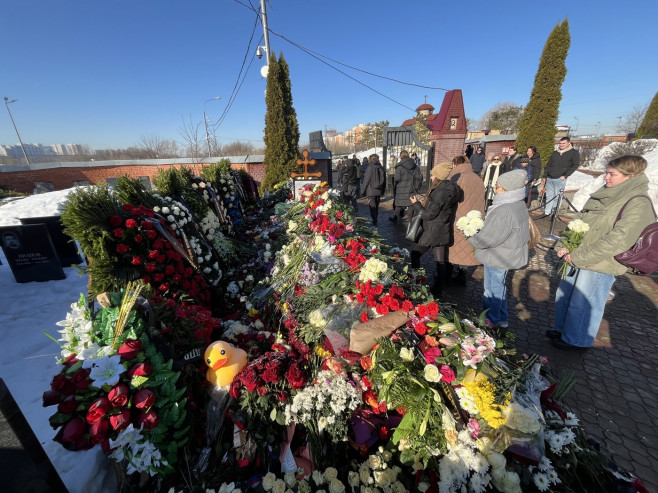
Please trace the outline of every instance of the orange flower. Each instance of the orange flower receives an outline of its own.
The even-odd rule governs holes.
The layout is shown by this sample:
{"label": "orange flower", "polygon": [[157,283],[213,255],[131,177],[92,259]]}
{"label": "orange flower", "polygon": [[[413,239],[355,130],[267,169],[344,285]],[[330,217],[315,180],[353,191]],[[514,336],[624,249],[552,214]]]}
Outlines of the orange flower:
{"label": "orange flower", "polygon": [[373,368],[373,364],[372,359],[370,356],[364,356],[360,358],[360,363],[363,369],[367,371],[371,370]]}

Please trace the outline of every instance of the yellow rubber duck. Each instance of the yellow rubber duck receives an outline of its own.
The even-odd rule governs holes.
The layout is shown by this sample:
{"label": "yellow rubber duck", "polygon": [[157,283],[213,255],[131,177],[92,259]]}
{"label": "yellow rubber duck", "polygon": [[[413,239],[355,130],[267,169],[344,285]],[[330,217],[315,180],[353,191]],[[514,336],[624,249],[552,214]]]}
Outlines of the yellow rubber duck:
{"label": "yellow rubber duck", "polygon": [[208,346],[204,354],[204,359],[208,367],[206,378],[212,385],[221,386],[231,384],[235,376],[240,372],[247,362],[247,354],[244,350],[240,349],[225,341],[215,341]]}

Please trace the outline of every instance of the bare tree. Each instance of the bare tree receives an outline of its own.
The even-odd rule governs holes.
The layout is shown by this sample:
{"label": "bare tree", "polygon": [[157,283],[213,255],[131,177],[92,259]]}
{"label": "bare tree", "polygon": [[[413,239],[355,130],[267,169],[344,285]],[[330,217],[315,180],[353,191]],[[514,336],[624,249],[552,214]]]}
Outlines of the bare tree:
{"label": "bare tree", "polygon": [[630,111],[623,116],[621,121],[616,127],[619,132],[626,134],[635,134],[640,126],[648,109],[649,105],[648,103],[641,106],[636,106]]}
{"label": "bare tree", "polygon": [[226,145],[222,149],[222,155],[227,156],[236,156],[250,154],[254,152],[254,146],[249,142],[236,141]]}
{"label": "bare tree", "polygon": [[201,162],[207,148],[207,145],[205,141],[205,134],[202,128],[202,122],[194,122],[190,114],[189,123],[182,119],[183,125],[179,130],[179,133],[182,139],[181,145],[184,156],[192,159],[196,162]]}
{"label": "bare tree", "polygon": [[478,125],[480,129],[492,129],[499,130],[506,133],[514,133],[519,131],[519,125],[520,119],[523,113],[523,106],[518,106],[512,103],[506,102],[496,104],[496,105],[484,114]]}
{"label": "bare tree", "polygon": [[155,134],[147,135],[142,134],[139,138],[137,145],[139,148],[143,150],[147,159],[155,159],[159,157],[164,157],[164,150],[169,147],[168,142]]}

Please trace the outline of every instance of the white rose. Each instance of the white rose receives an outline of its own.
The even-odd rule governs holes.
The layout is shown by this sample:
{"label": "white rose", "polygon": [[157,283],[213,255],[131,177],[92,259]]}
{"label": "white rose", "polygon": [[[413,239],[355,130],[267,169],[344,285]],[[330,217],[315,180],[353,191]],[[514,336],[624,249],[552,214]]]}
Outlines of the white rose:
{"label": "white rose", "polygon": [[286,489],[286,485],[284,481],[281,479],[277,479],[274,484],[272,488],[272,493],[284,493]]}
{"label": "white rose", "polygon": [[345,487],[341,481],[337,479],[333,479],[329,481],[329,493],[344,493],[345,491]]}
{"label": "white rose", "polygon": [[405,361],[409,362],[414,360],[414,353],[412,349],[403,347],[400,351],[400,358],[404,361]]}
{"label": "white rose", "polygon": [[269,472],[263,477],[262,484],[264,490],[265,488],[265,491],[270,491],[273,487],[276,480],[276,476],[273,472]]}
{"label": "white rose", "polygon": [[424,373],[424,378],[429,382],[438,382],[441,380],[442,376],[438,368],[434,365],[429,364],[425,366]]}
{"label": "white rose", "polygon": [[329,481],[336,479],[337,479],[338,475],[336,468],[332,467],[327,467],[324,472],[323,475],[326,480]]}

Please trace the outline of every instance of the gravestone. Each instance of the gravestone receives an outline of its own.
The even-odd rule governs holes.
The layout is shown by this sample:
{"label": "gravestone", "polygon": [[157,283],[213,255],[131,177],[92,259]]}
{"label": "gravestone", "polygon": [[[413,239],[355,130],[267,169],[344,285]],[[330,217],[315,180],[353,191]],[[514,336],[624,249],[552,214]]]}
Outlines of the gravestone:
{"label": "gravestone", "polygon": [[33,225],[8,226],[0,227],[0,244],[16,281],[20,283],[38,281],[60,280],[66,278],[48,230],[45,224],[35,224]]}
{"label": "gravestone", "polygon": [[26,225],[33,224],[45,224],[52,240],[61,263],[62,267],[68,267],[75,264],[78,265],[84,262],[78,250],[77,244],[63,231],[63,227],[60,216],[49,216],[47,217],[40,217],[20,218],[21,223]]}
{"label": "gravestone", "polygon": [[0,378],[0,476],[2,480],[0,491],[17,492],[68,492],[61,479],[14,399],[4,381]]}

